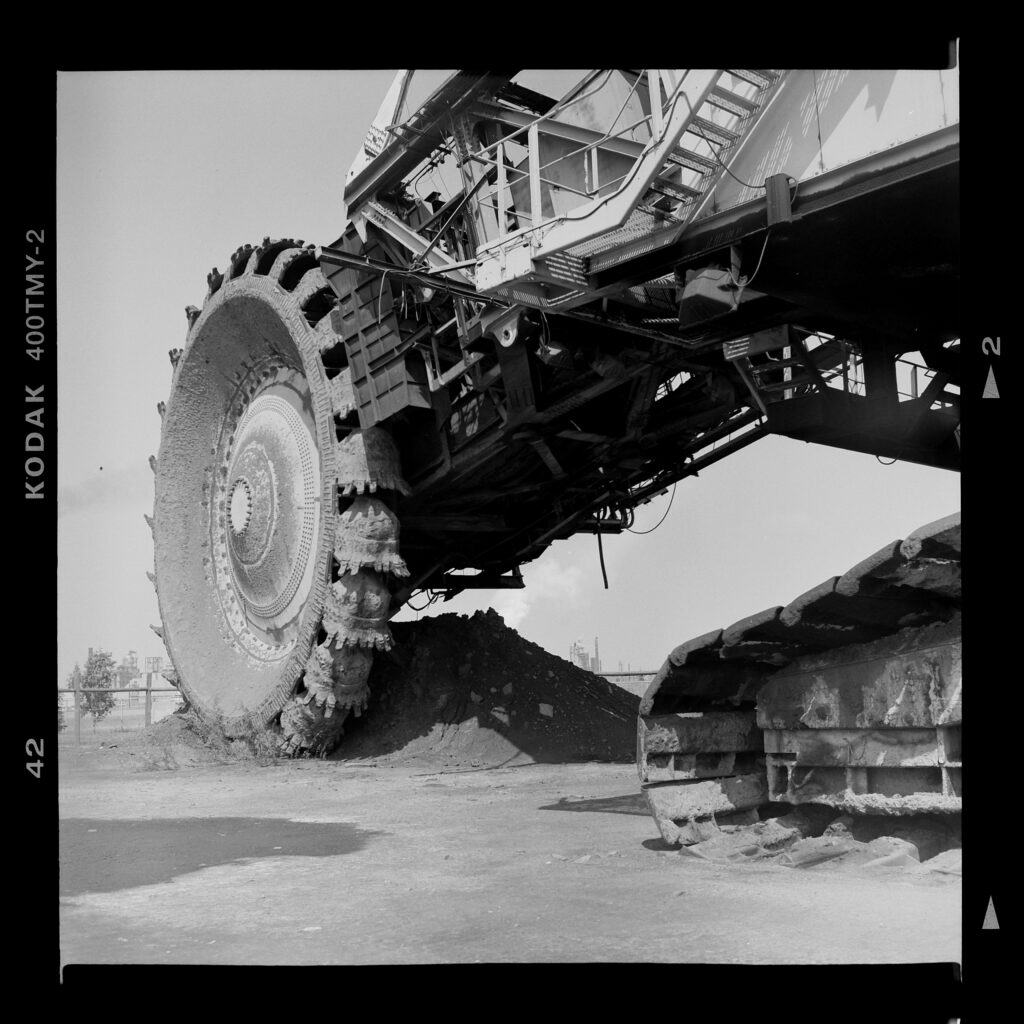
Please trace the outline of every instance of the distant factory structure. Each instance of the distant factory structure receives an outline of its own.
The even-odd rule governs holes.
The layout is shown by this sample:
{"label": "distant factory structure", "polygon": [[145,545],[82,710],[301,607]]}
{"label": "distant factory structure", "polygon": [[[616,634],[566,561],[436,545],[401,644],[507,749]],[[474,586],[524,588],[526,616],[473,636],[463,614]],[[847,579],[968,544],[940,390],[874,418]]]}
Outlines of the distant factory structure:
{"label": "distant factory structure", "polygon": [[583,669],[597,674],[601,672],[601,663],[599,655],[598,637],[594,637],[593,655],[589,653],[580,640],[575,641],[570,648],[569,661]]}

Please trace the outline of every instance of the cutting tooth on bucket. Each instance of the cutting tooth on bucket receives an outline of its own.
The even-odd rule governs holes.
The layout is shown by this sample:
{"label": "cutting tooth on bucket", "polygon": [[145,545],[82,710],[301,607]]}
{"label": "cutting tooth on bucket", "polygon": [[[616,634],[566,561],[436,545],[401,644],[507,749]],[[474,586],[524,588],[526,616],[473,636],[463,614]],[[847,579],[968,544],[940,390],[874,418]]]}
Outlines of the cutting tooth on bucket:
{"label": "cutting tooth on bucket", "polygon": [[281,716],[282,751],[290,756],[326,755],[339,743],[348,713],[359,717],[370,699],[369,679],[374,650],[390,651],[393,641],[388,622],[391,595],[386,582],[386,576],[406,577],[410,573],[399,552],[400,521],[378,494],[385,492],[409,493],[402,475],[398,450],[389,434],[378,428],[354,431],[334,449],[339,495],[356,495],[335,519],[334,563],[338,578],[327,591],[321,631],[327,638],[313,650],[307,662],[301,687]]}
{"label": "cutting tooth on bucket", "polygon": [[369,699],[368,677],[372,663],[372,652],[364,648],[351,648],[331,649],[326,643],[315,647],[307,663],[304,682],[307,692],[298,699],[307,706],[311,701],[325,709],[325,717],[331,717],[335,708],[354,709],[357,716]]}
{"label": "cutting tooth on bucket", "polygon": [[335,748],[343,733],[343,724],[350,711],[358,718],[370,698],[368,681],[373,658],[371,650],[357,647],[330,648],[327,644],[319,644],[312,652],[307,662],[301,689],[283,711],[281,718],[281,752],[288,756],[325,755]]}
{"label": "cutting tooth on bucket", "polygon": [[220,273],[217,267],[213,267],[211,271],[207,276],[208,290],[208,298],[212,297],[220,287],[224,279],[224,275]]}
{"label": "cutting tooth on bucket", "polygon": [[313,702],[304,703],[297,696],[282,710],[280,722],[282,733],[279,749],[282,754],[289,757],[306,756],[326,756],[337,744],[343,732],[342,724],[346,714],[334,714]]}
{"label": "cutting tooth on bucket", "polygon": [[335,457],[337,467],[339,492],[343,495],[374,493],[379,490],[392,490],[408,495],[409,489],[401,474],[401,467],[397,447],[388,433],[378,426],[363,430],[356,430],[338,444]]}
{"label": "cutting tooth on bucket", "polygon": [[375,497],[361,496],[353,500],[349,508],[338,516],[334,552],[339,574],[355,573],[364,568],[371,568],[379,572],[404,577],[409,576],[409,571],[398,551],[400,529],[398,519],[381,500]]}
{"label": "cutting tooth on bucket", "polygon": [[331,666],[335,699],[339,706],[352,710],[358,718],[368,702],[369,696],[368,680],[373,658],[372,652],[364,648],[346,648],[332,651],[332,662]]}
{"label": "cutting tooth on bucket", "polygon": [[392,649],[393,642],[388,622],[390,592],[380,575],[367,569],[344,574],[333,584],[327,596],[322,627],[338,648],[348,646],[374,648],[385,651]]}

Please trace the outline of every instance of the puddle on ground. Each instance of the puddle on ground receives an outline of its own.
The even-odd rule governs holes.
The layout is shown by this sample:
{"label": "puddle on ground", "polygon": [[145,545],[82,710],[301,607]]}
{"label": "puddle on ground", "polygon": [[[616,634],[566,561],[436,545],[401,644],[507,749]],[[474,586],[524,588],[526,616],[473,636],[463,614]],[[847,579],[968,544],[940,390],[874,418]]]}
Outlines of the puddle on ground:
{"label": "puddle on ground", "polygon": [[312,823],[270,818],[194,818],[127,820],[71,818],[60,821],[60,895],[73,896],[91,892],[108,892],[169,881],[176,876],[245,859],[282,856],[332,857],[358,851],[382,832],[360,828],[350,823]]}

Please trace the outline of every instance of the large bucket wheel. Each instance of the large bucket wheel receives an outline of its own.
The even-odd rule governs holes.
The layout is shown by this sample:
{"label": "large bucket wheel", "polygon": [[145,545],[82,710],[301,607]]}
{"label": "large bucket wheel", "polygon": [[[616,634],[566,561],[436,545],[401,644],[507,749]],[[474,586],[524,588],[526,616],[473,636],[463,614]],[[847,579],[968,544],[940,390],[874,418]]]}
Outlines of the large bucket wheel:
{"label": "large bucket wheel", "polygon": [[323,354],[343,352],[330,321],[331,294],[312,249],[288,240],[237,250],[226,275],[213,271],[202,311],[190,307],[186,348],[170,353],[175,374],[165,409],[156,475],[154,531],[156,582],[164,642],[176,669],[181,691],[200,715],[232,738],[271,733],[288,754],[325,754],[337,744],[348,712],[365,706],[372,649],[389,648],[387,574],[407,572],[397,552],[398,522],[375,492],[404,489],[394,445],[383,431],[343,427],[353,411],[347,369],[324,365]]}

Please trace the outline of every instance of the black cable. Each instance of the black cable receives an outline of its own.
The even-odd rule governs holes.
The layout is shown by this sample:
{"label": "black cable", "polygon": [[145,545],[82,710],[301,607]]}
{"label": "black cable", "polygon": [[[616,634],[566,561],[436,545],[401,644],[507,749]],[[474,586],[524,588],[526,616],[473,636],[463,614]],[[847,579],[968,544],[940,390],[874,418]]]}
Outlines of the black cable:
{"label": "black cable", "polygon": [[386,278],[389,271],[385,270],[380,282],[380,289],[378,297],[377,320],[377,324],[380,325],[383,291],[386,282]]}
{"label": "black cable", "polygon": [[604,589],[608,590],[608,582],[604,559],[603,552],[602,535],[600,530],[596,533],[598,542],[600,564],[604,583]]}
{"label": "black cable", "polygon": [[412,604],[411,600],[407,600],[406,603],[407,606],[418,613],[424,610],[430,606],[432,602],[429,598],[423,606],[418,607]]}
{"label": "black cable", "polygon": [[[695,126],[708,145],[712,152],[714,159],[727,174],[740,184],[747,188],[754,189],[760,188],[767,191],[767,184],[762,184],[759,185],[745,182],[732,172],[730,168],[723,163],[715,149],[714,144],[705,134],[699,124]],[[790,201],[791,208],[795,200],[797,195],[799,184],[799,180],[788,175],[786,176],[795,182],[793,194]]]}
{"label": "black cable", "polygon": [[406,600],[406,605],[418,613],[429,607],[441,598],[443,591],[421,590],[420,593],[427,593],[428,599],[423,606],[417,607],[411,603],[411,600]]}
{"label": "black cable", "polygon": [[641,531],[637,531],[627,528],[627,531],[636,535],[643,535],[653,533],[665,520],[672,505],[678,481],[673,484],[673,488],[669,503],[662,517],[656,525],[649,530]]}
{"label": "black cable", "polygon": [[695,123],[694,126],[708,145],[715,160],[727,174],[740,184],[747,188],[754,189],[758,188],[767,190],[767,186],[763,184],[758,185],[745,182],[732,172],[721,160],[713,142],[706,135],[700,125]]}
{"label": "black cable", "polygon": [[[765,237],[759,259],[754,272],[746,282],[743,287],[745,288],[750,286],[760,269],[766,250],[769,238],[772,230],[772,226],[767,228]],[[794,188],[790,203],[791,207],[796,197],[799,186],[799,180],[789,175],[786,176],[794,181]],[[730,276],[734,284],[738,287],[739,283],[730,271]]]}
{"label": "black cable", "polygon": [[766,230],[766,234],[759,260],[754,272],[746,282],[744,287],[749,287],[757,275],[762,263],[772,228],[770,227]]}
{"label": "black cable", "polygon": [[821,134],[820,113],[818,103],[816,72],[812,68],[812,75],[814,94],[815,115],[817,130],[817,138],[819,150],[819,166],[821,171],[824,172],[825,168],[823,160],[823,146]]}

